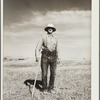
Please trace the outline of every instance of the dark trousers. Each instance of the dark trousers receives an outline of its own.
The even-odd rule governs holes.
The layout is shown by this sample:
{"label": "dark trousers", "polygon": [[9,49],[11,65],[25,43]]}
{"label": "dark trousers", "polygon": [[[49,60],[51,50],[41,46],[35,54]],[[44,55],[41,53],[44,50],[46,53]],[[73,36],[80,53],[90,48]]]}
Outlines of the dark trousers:
{"label": "dark trousers", "polygon": [[42,76],[43,88],[46,89],[47,89],[47,78],[48,70],[48,66],[50,66],[50,77],[49,84],[49,88],[52,89],[54,88],[54,84],[56,72],[56,67],[57,63],[56,56],[48,56],[45,54],[43,54],[41,60],[41,66]]}

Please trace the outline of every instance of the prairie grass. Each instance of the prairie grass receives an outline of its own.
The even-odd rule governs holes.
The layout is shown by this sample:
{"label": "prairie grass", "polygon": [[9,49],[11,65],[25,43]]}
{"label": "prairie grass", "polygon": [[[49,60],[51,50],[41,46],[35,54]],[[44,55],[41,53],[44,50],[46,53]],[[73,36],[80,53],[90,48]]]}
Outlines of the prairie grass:
{"label": "prairie grass", "polygon": [[[81,61],[80,63],[73,66],[71,64],[70,66],[65,64],[60,64],[60,66],[58,66],[56,72],[55,89],[55,93],[48,93],[46,94],[42,92],[37,89],[35,89],[34,98],[32,99],[31,95],[29,91],[29,87],[24,84],[24,81],[28,79],[35,79],[35,74],[37,69],[37,65],[35,64],[33,64],[33,66],[27,66],[30,65],[28,62],[26,67],[25,63],[26,65],[26,61],[24,64],[23,59],[21,63],[21,61],[14,62],[16,61],[9,61],[4,62],[3,73],[3,100],[87,100],[91,100],[91,68],[89,64],[81,64]],[[41,80],[41,70],[39,70],[38,76],[37,80]],[[49,74],[48,72],[48,76],[49,78]],[[66,63],[68,63],[67,60]],[[12,66],[15,65],[17,66]],[[20,64],[20,68],[19,66]],[[12,62],[14,63],[11,63]]]}

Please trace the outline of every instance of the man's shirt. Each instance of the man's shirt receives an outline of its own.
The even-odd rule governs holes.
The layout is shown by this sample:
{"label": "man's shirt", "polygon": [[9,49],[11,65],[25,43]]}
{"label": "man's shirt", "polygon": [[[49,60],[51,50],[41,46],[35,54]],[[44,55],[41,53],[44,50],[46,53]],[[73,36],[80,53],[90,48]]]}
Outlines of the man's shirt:
{"label": "man's shirt", "polygon": [[39,55],[41,51],[41,50],[46,48],[51,52],[53,52],[55,49],[57,52],[57,57],[58,55],[58,43],[57,39],[54,35],[50,34],[45,34],[47,35],[44,35],[40,41],[38,43],[36,47],[35,53],[36,57],[39,57]]}

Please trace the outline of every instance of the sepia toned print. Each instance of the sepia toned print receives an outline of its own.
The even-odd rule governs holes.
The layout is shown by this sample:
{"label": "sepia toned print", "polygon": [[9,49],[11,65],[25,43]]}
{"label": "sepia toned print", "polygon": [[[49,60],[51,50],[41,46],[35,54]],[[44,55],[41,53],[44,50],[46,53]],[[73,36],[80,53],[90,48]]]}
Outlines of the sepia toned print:
{"label": "sepia toned print", "polygon": [[77,1],[71,0],[50,0],[52,1],[46,0],[3,0],[3,7],[4,12],[3,21],[4,23],[3,28],[3,67],[3,100],[23,100],[21,99],[28,100],[91,100],[91,0],[75,0]]}

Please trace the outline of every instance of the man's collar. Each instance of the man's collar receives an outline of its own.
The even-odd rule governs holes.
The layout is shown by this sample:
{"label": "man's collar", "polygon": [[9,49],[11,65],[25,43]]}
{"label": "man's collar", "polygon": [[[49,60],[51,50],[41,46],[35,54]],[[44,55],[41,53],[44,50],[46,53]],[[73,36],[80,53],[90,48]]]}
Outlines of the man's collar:
{"label": "man's collar", "polygon": [[46,35],[54,37],[54,35],[52,34],[48,34]]}

